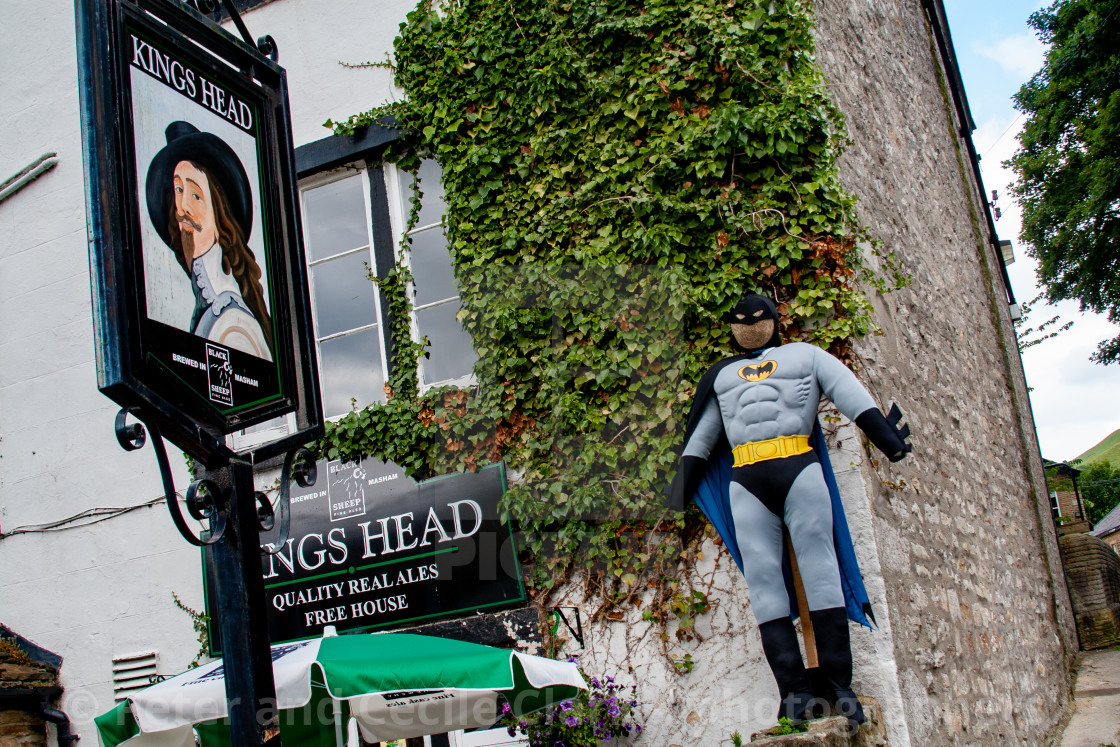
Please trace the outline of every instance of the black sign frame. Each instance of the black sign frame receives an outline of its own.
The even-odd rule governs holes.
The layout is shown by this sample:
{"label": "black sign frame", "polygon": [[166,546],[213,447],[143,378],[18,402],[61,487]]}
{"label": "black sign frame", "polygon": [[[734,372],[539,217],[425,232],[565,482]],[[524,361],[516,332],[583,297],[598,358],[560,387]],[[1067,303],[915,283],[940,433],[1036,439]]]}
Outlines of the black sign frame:
{"label": "black sign frame", "polygon": [[[285,70],[187,5],[173,0],[75,0],[98,388],[142,419],[156,424],[168,440],[209,467],[223,464],[231,455],[224,437],[233,432],[295,411],[297,428],[283,439],[254,450],[254,461],[279,454],[321,436],[323,425],[299,212]],[[156,226],[164,214],[151,208],[175,200],[166,163],[183,165],[185,152],[213,159],[210,179],[233,193],[231,213],[260,272],[253,301],[239,300],[252,272],[230,267],[220,250],[214,275],[226,283],[226,305],[237,305],[257,341],[239,349],[236,335],[211,340],[195,321],[218,288],[193,292],[193,317],[183,317],[182,286],[204,286],[197,278],[201,252],[190,254],[167,239],[173,228]],[[179,269],[159,253],[178,258],[184,277],[178,290],[157,281],[174,273],[153,273],[153,261]]]}
{"label": "black sign frame", "polygon": [[[357,462],[320,461],[316,485],[306,488],[292,487],[291,530],[280,555],[262,554],[261,571],[264,581],[270,644],[278,644],[322,636],[325,625],[334,625],[339,632],[381,631],[404,628],[471,614],[523,607],[529,602],[519,564],[514,525],[500,513],[500,501],[506,487],[504,463],[486,466],[473,473],[451,473],[416,483],[394,464],[366,458]],[[221,656],[214,558],[209,547],[201,551],[210,655]],[[360,473],[361,489],[355,490],[354,476]]]}

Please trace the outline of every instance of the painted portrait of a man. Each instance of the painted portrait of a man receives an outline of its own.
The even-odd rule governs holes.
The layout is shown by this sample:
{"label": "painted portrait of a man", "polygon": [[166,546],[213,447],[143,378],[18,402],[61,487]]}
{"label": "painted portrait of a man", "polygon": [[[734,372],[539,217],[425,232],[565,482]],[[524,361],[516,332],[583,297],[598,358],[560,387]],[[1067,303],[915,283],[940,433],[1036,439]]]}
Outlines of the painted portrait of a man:
{"label": "painted portrait of a man", "polygon": [[151,160],[145,183],[146,202],[152,225],[190,281],[195,301],[188,329],[193,334],[263,359],[272,360],[272,322],[261,281],[262,270],[253,251],[247,245],[253,222],[251,184],[238,155],[224,140],[185,121],[173,121],[165,130],[166,144]]}

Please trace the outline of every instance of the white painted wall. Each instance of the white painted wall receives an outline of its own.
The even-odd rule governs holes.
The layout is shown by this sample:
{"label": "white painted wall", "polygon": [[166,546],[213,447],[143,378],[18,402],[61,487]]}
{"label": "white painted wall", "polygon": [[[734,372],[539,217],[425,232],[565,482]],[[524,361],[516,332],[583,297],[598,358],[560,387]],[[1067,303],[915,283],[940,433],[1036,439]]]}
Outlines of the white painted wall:
{"label": "white painted wall", "polygon": [[[0,205],[0,457],[0,532],[6,534],[23,527],[58,521],[94,508],[136,506],[163,495],[152,448],[129,454],[119,448],[112,432],[117,407],[96,390],[72,0],[0,0],[0,180],[6,179],[47,151],[58,152],[58,167]],[[0,537],[0,623],[62,656],[63,707],[86,745],[98,744],[91,718],[112,707],[111,660],[114,656],[158,650],[162,674],[183,670],[198,649],[189,617],[172,605],[172,591],[197,610],[203,607],[199,552],[178,536],[162,503],[87,527]],[[412,3],[407,0],[278,0],[244,16],[254,36],[270,33],[278,43],[281,64],[288,68],[296,145],[330,135],[320,124],[329,117],[341,119],[391,98],[390,72],[380,68],[348,69],[337,63],[383,59]],[[180,491],[188,484],[184,462],[173,449],[171,459]]]}

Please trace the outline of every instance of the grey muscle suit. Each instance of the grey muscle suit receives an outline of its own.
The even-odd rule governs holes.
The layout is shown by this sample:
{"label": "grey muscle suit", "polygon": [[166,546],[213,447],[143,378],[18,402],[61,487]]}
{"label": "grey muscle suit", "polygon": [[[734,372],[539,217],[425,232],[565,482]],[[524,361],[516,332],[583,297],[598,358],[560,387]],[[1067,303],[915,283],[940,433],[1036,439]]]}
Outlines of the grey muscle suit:
{"label": "grey muscle suit", "polygon": [[[766,441],[783,436],[810,436],[822,392],[851,420],[877,405],[865,389],[841,362],[812,344],[792,343],[764,350],[745,366],[728,365],[718,374],[699,421],[685,447],[683,455],[707,459],[722,430],[731,445]],[[819,464],[809,451],[783,497],[752,494],[753,482],[733,476],[730,491],[731,508],[755,617],[759,623],[789,615],[789,601],[782,573],[782,519],[790,531],[810,610],[843,607],[844,601],[833,543],[831,500]]]}

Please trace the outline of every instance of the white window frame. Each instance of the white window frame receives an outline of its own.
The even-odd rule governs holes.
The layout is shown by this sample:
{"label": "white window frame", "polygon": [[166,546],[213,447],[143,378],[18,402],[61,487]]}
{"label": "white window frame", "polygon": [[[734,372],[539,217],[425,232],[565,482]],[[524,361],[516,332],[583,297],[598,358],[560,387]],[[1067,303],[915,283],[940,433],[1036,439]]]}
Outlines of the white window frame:
{"label": "white window frame", "polygon": [[[305,216],[304,202],[307,191],[349,178],[359,177],[366,211],[365,216],[367,236],[367,263],[376,276],[378,272],[374,242],[369,165],[365,161],[357,160],[348,164],[323,171],[300,179],[297,188],[301,214]],[[305,258],[312,312],[312,332],[317,353],[321,343],[376,326],[379,331],[378,339],[383,381],[389,381],[388,321],[383,318],[380,289],[374,288],[376,322],[364,327],[320,337],[314,312],[316,292],[311,271],[315,265],[358,250],[352,250],[312,261],[307,250]],[[394,165],[386,163],[382,167],[393,244],[392,255],[396,261],[412,269],[410,256],[400,251],[411,206],[401,197],[402,171]],[[227,444],[236,451],[248,451],[274,441],[296,430],[295,414],[284,415],[284,421],[262,431],[250,433],[238,431],[227,437]],[[425,357],[420,357],[417,384],[421,393],[437,387],[452,386],[468,389],[478,382],[472,372],[456,378],[426,383],[424,372]],[[411,339],[416,343],[421,340],[416,312],[448,303],[452,298],[425,303],[421,308],[410,303],[409,326]],[[414,227],[410,233],[428,230],[441,230],[442,221]],[[415,283],[409,283],[409,298],[414,301],[416,294]],[[304,245],[308,247],[308,225],[303,221]],[[317,354],[320,381],[323,381],[322,356]],[[381,391],[377,399],[367,404],[383,403],[387,400]],[[327,417],[328,421],[338,421],[344,414]]]}
{"label": "white window frame", "polygon": [[[401,195],[402,180],[401,176],[402,170],[391,164],[385,164],[384,169],[391,226],[394,243],[394,256],[398,262],[412,270],[411,257],[407,255],[402,256],[401,249],[411,205],[404,202]],[[472,388],[477,382],[472,369],[469,373],[459,377],[425,384],[424,367],[426,359],[421,356],[418,368],[418,386],[421,393],[437,387],[454,386],[461,388]],[[413,341],[418,343],[421,339],[418,323],[417,312],[447,303],[451,298],[431,302],[419,307],[415,305],[416,289],[413,282],[408,289],[411,310],[409,315],[410,336]],[[413,234],[423,231],[435,229],[444,225],[442,220],[438,223],[432,223],[416,226],[408,233]],[[455,299],[459,300],[461,296],[456,294]]]}
{"label": "white window frame", "polygon": [[[318,322],[315,316],[315,289],[312,272],[314,266],[339,257],[355,253],[361,249],[354,249],[312,261],[308,251],[305,256],[312,312],[313,334],[319,368],[319,381],[323,382],[322,357],[319,353],[321,343],[375,327],[379,330],[378,341],[383,381],[389,381],[386,320],[382,316],[381,292],[372,282],[376,321],[365,326],[321,337],[318,331]],[[367,237],[366,252],[366,263],[375,277],[378,273],[375,253],[371,209],[371,197],[368,166],[362,162],[357,162],[311,176],[300,181],[298,186],[301,210],[301,215],[305,214],[303,207],[304,196],[308,191],[350,178],[358,178],[361,184],[365,213],[365,224]],[[375,401],[365,404],[383,404],[386,400],[385,392],[378,392]],[[308,226],[303,222],[304,246],[308,246]],[[328,417],[329,422],[343,418],[345,414]]]}

